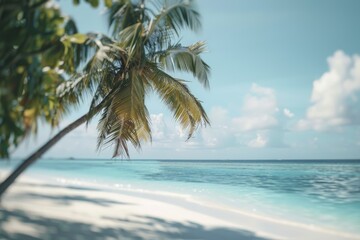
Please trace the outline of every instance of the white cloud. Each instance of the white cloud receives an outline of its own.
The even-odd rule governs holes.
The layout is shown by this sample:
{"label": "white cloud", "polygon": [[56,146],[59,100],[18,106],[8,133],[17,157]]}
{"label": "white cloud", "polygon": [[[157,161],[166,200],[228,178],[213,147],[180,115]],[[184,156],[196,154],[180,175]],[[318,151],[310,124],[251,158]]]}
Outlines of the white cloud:
{"label": "white cloud", "polygon": [[199,131],[194,133],[191,139],[187,139],[188,137],[188,130],[184,129],[177,123],[169,118],[165,117],[165,116],[162,112],[157,114],[150,114],[151,120],[151,125],[153,140],[151,148],[166,149],[175,149],[176,151],[180,151],[191,148],[192,149],[201,147]]}
{"label": "white cloud", "polygon": [[266,146],[268,142],[268,140],[266,136],[262,134],[258,133],[257,132],[256,138],[251,140],[248,142],[248,146],[254,148],[261,148]]}
{"label": "white cloud", "polygon": [[[242,111],[240,116],[236,117],[230,117],[226,108],[220,107],[213,107],[209,113],[209,117],[212,125],[205,128],[201,128],[191,139],[185,142],[187,134],[178,124],[166,124],[164,118],[164,114],[155,114],[151,115],[152,123],[152,129],[154,136],[153,147],[172,148],[182,151],[186,149],[192,149],[196,148],[201,149],[207,148],[214,149],[220,149],[229,148],[242,145],[251,147],[280,146],[279,142],[282,142],[282,135],[277,133],[278,117],[277,115],[279,111],[274,90],[270,88],[262,87],[253,83],[249,92],[245,97],[241,107]],[[253,139],[255,133],[258,137]]]}
{"label": "white cloud", "polygon": [[211,120],[212,123],[218,125],[223,125],[227,120],[228,122],[228,111],[224,108],[217,106],[212,108],[210,113],[209,116]]}
{"label": "white cloud", "polygon": [[307,111],[306,118],[299,121],[298,126],[299,130],[313,129],[318,131],[327,130],[346,125],[355,124],[359,124],[360,114],[360,108],[358,99],[360,91],[360,56],[356,55],[351,57],[340,51],[336,51],[333,55],[327,59],[329,70],[323,74],[320,78],[314,81],[311,99],[312,104]]}
{"label": "white cloud", "polygon": [[201,135],[203,144],[207,147],[213,148],[217,147],[232,146],[235,142],[235,137],[233,133],[230,124],[229,126],[230,120],[227,110],[221,107],[214,107],[210,112],[209,117],[211,121],[211,126],[201,130]]}
{"label": "white cloud", "polygon": [[260,86],[254,83],[251,88],[250,92],[245,98],[244,104],[242,109],[243,114],[239,117],[233,119],[233,124],[241,131],[252,131],[254,130],[267,129],[275,126],[279,123],[275,115],[278,111],[276,98],[275,93],[271,88],[265,88]]}
{"label": "white cloud", "polygon": [[[226,109],[219,107],[213,108],[209,115],[212,123],[211,127],[202,130],[202,141],[206,147],[217,148],[240,146],[247,146],[252,148],[269,147],[284,147],[283,138],[283,124],[279,124],[282,121],[277,102],[275,92],[273,89],[260,86],[256,84],[252,84],[249,93],[245,96],[244,101],[241,107],[241,116],[229,117]],[[292,114],[289,110],[289,114]]]}
{"label": "white cloud", "polygon": [[151,122],[152,137],[154,141],[159,141],[164,140],[167,136],[166,137],[167,127],[165,123],[164,118],[164,117],[163,113],[158,114],[150,114]]}
{"label": "white cloud", "polygon": [[286,117],[291,118],[295,117],[294,116],[294,112],[293,114],[289,109],[285,108],[283,109],[283,113]]}

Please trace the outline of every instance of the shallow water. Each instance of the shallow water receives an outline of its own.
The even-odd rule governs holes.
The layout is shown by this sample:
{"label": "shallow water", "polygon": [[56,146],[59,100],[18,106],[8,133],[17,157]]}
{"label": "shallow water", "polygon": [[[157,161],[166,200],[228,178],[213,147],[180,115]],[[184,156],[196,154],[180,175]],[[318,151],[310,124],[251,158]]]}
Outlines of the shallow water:
{"label": "shallow water", "polygon": [[[329,160],[305,161],[217,161],[142,160],[123,161],[117,160],[78,160],[42,159],[27,172],[27,173],[69,179],[79,179],[83,181],[94,182],[113,185],[122,188],[156,190],[190,195],[197,199],[209,201],[237,209],[249,211],[261,215],[265,215],[344,232],[360,234],[360,181],[360,161]],[[0,160],[0,168],[12,168],[16,165],[16,161],[6,162]]]}

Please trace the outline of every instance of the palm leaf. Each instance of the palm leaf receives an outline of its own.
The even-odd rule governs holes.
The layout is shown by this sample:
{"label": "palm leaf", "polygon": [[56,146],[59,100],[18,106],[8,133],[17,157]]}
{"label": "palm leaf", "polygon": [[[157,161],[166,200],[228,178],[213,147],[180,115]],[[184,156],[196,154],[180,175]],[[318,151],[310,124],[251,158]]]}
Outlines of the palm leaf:
{"label": "palm leaf", "polygon": [[132,60],[135,58],[139,60],[143,59],[144,55],[143,44],[143,26],[141,23],[137,23],[133,25],[126,28],[119,33],[120,42],[118,43],[119,47],[120,47],[127,50],[128,58],[126,65],[128,65],[130,60]]}
{"label": "palm leaf", "polygon": [[114,2],[113,3],[112,5],[109,9],[107,13],[108,13],[108,24],[113,36],[113,37],[117,38],[119,33],[128,27],[133,25],[137,23],[140,18],[141,10],[140,12],[139,5],[131,2],[131,0],[119,0]]}
{"label": "palm leaf", "polygon": [[141,70],[135,69],[128,74],[128,77],[125,82],[114,96],[109,106],[104,111],[98,125],[99,134],[98,145],[99,148],[104,145],[115,142],[115,146],[114,157],[120,155],[124,154],[128,157],[127,142],[131,142],[135,148],[140,149],[141,147],[141,142],[146,141],[151,141],[151,134],[149,114],[145,104],[145,97],[147,89],[149,86],[141,77]]}
{"label": "palm leaf", "polygon": [[145,68],[146,75],[148,79],[154,90],[158,93],[162,100],[169,108],[173,113],[174,119],[181,124],[183,128],[188,129],[188,138],[190,138],[196,129],[201,125],[205,126],[210,123],[208,117],[202,106],[200,101],[191,93],[186,85],[183,80],[176,79],[172,77],[155,66],[155,65],[148,63]]}
{"label": "palm leaf", "polygon": [[148,29],[148,36],[151,36],[156,29],[172,29],[179,37],[180,30],[186,27],[193,31],[198,31],[201,27],[200,14],[196,11],[193,0],[179,0],[177,1],[171,1],[173,3],[160,9],[160,14],[156,15],[152,21],[150,21]]}
{"label": "palm leaf", "polygon": [[57,94],[63,102],[69,102],[67,103],[77,104],[83,100],[86,95],[91,94],[95,92],[93,102],[90,106],[94,106],[96,102],[99,102],[100,96],[104,96],[113,88],[115,79],[123,69],[122,62],[126,61],[128,57],[125,51],[119,47],[111,43],[101,43],[104,42],[108,42],[110,39],[93,39],[93,42],[88,44],[94,44],[93,48],[97,47],[95,53],[88,61],[84,68],[83,72],[75,74],[67,81],[58,86],[57,90]]}
{"label": "palm leaf", "polygon": [[184,47],[179,44],[170,47],[163,51],[158,52],[153,56],[160,65],[162,67],[166,70],[171,71],[177,71],[189,72],[201,82],[205,88],[209,88],[209,83],[208,79],[210,71],[210,67],[201,59],[200,54],[205,51],[205,42],[198,42],[188,47]]}

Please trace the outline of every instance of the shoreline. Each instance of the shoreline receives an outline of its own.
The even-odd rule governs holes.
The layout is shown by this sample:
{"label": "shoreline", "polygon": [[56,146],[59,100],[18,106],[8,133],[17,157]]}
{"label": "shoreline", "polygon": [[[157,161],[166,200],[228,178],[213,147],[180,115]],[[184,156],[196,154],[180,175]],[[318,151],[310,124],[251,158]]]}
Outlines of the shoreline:
{"label": "shoreline", "polygon": [[[224,233],[228,239],[360,239],[360,236],[325,229],[254,214],[250,212],[245,212],[207,202],[195,200],[191,196],[155,191],[122,189],[114,187],[71,181],[59,178],[55,181],[48,182],[44,176],[36,178],[25,175],[10,189],[8,194],[4,197],[0,213],[4,219],[4,214],[14,217],[12,214],[19,211],[28,216],[35,216],[39,218],[48,218],[52,221],[58,220],[90,224],[94,229],[103,226],[103,214],[108,219],[115,219],[120,216],[126,219],[131,219],[135,216],[144,220],[155,219],[160,228],[168,223],[177,223],[171,225],[172,231],[168,232],[160,231],[155,228],[147,231],[149,235],[155,234],[157,239],[178,238],[216,239],[212,236],[222,237]],[[30,234],[31,230],[26,225],[32,224],[30,220],[22,228],[20,224],[1,224],[0,229],[4,232],[14,232],[24,229],[28,229],[25,234]],[[126,226],[121,225],[123,231],[128,232],[132,229],[132,225],[131,221]],[[146,239],[151,236],[134,236],[128,239]],[[185,228],[192,225],[201,226],[200,229]],[[94,218],[91,222],[88,218],[89,214]],[[106,221],[109,226],[117,224]],[[117,200],[126,204],[116,204]],[[38,210],[43,205],[49,207]],[[5,171],[0,171],[2,177]],[[76,212],[76,217],[71,213]],[[43,228],[47,228],[45,222]]]}
{"label": "shoreline", "polygon": [[[225,216],[234,216],[246,222],[250,219],[255,222],[263,221],[264,225],[269,224],[273,226],[265,229],[272,229],[271,232],[277,227],[281,225],[285,228],[299,228],[299,235],[303,233],[300,231],[311,231],[315,233],[317,232],[325,234],[330,234],[328,239],[332,239],[330,235],[336,236],[336,239],[342,239],[341,236],[345,239],[360,239],[360,236],[353,234],[345,233],[330,229],[307,224],[305,224],[280,218],[273,218],[270,216],[264,214],[260,215],[253,212],[227,206],[214,201],[210,202],[203,198],[199,199],[187,194],[153,190],[136,189],[123,187],[124,188],[119,188],[118,184],[111,184],[105,183],[93,184],[86,181],[81,181],[76,178],[73,180],[67,180],[63,178],[57,178],[56,181],[65,185],[82,186],[94,187],[113,192],[158,201],[166,203],[169,203],[189,209],[195,212],[199,212],[208,215],[221,219],[225,221],[230,221]],[[263,231],[257,228],[259,226],[248,226],[250,229],[259,231],[264,233],[265,235],[270,233],[267,231]],[[281,236],[281,230],[273,232],[279,232]],[[307,239],[311,239],[311,237],[307,235]],[[296,233],[298,229],[294,229]],[[277,234],[273,236],[278,236]]]}

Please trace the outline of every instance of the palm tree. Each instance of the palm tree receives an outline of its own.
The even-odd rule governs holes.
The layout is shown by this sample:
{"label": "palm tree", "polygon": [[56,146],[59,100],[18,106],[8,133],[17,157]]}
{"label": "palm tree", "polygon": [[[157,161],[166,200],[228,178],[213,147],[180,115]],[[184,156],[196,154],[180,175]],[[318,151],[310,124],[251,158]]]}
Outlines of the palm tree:
{"label": "palm tree", "polygon": [[[143,0],[135,4],[128,0],[119,0],[114,2],[109,10],[109,25],[113,33],[112,38],[101,35],[89,34],[87,44],[95,49],[95,53],[85,66],[83,72],[75,75],[68,81],[60,85],[57,90],[63,104],[67,105],[79,102],[85,94],[92,94],[92,101],[88,112],[61,131],[22,163],[0,186],[0,196],[28,166],[35,162],[38,158],[69,132],[89,120],[99,112],[101,116],[98,125],[98,148],[108,144],[113,144],[115,148],[113,156],[122,156],[129,157],[128,144],[132,144],[135,148],[140,149],[143,142],[151,141],[151,131],[149,114],[145,104],[145,98],[150,91],[155,91],[172,112],[174,117],[189,133],[189,139],[199,126],[208,124],[209,120],[200,102],[189,90],[185,81],[171,76],[170,72],[176,71],[189,72],[202,83],[204,87],[208,87],[209,66],[199,56],[205,51],[205,42],[198,42],[189,46],[183,46],[179,42],[173,43],[173,38],[179,36],[181,29],[186,28],[195,31],[200,28],[200,15],[195,9],[192,1],[173,1],[169,6],[165,0],[165,4],[147,6]],[[154,13],[156,8],[159,13]]]}

